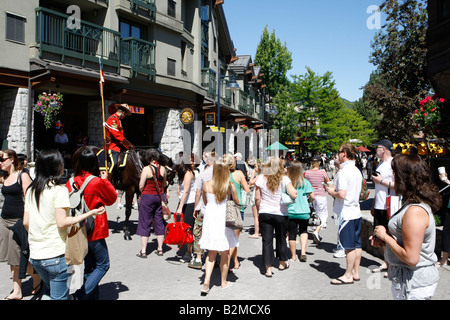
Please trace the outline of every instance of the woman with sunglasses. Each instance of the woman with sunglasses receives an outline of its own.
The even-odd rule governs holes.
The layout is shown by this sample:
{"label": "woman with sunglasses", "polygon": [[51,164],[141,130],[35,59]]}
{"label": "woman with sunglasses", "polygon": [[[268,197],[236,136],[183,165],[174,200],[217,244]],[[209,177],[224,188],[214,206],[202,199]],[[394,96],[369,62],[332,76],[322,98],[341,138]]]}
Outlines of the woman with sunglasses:
{"label": "woman with sunglasses", "polygon": [[[21,249],[18,244],[13,238],[14,230],[17,226],[23,226],[22,222],[24,211],[24,203],[23,198],[26,191],[31,182],[31,177],[27,174],[23,174],[21,168],[16,152],[13,150],[0,151],[0,168],[4,173],[4,177],[3,186],[1,190],[5,200],[1,211],[0,224],[0,261],[9,263],[11,270],[11,277],[13,280],[13,289],[9,295],[4,298],[4,300],[20,300],[23,296],[21,286],[25,274],[20,274]],[[42,285],[39,275],[34,273],[32,265],[28,262],[26,266],[22,263],[27,273],[33,277],[33,287],[32,294],[36,294],[40,292]]]}

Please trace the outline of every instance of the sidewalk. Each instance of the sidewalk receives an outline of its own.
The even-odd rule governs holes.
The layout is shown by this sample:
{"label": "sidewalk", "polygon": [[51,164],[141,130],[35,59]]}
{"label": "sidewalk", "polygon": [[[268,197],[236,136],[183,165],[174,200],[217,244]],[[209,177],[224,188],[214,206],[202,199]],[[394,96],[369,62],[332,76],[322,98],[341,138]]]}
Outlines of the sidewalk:
{"label": "sidewalk", "polygon": [[[323,239],[320,245],[314,244],[310,233],[307,250],[308,262],[291,262],[291,267],[284,272],[274,268],[274,275],[271,279],[264,277],[261,255],[261,239],[250,239],[246,230],[253,226],[253,218],[250,207],[246,209],[244,223],[245,227],[239,239],[240,243],[238,254],[241,265],[239,269],[229,274],[228,280],[234,283],[232,287],[224,290],[220,286],[219,268],[215,268],[211,282],[213,288],[206,297],[199,295],[205,271],[188,268],[187,264],[180,262],[175,247],[164,246],[164,256],[156,256],[156,239],[152,234],[148,246],[148,259],[141,259],[135,256],[140,248],[140,236],[132,235],[132,241],[125,241],[121,229],[124,218],[124,208],[120,211],[114,206],[107,208],[111,232],[107,242],[110,254],[111,268],[101,282],[100,295],[102,300],[243,300],[242,302],[254,300],[392,300],[391,289],[391,282],[379,273],[371,273],[371,269],[379,265],[382,261],[364,251],[360,269],[361,281],[348,285],[335,286],[330,284],[331,280],[342,275],[346,266],[346,258],[333,258],[337,235],[337,229],[331,216],[329,216],[326,229],[321,232]],[[450,300],[450,293],[447,286],[450,280],[450,271],[440,267],[440,281],[433,300]],[[4,263],[0,265],[0,295],[7,296],[13,286],[8,265]],[[131,218],[133,235],[137,228],[138,211],[133,209]],[[32,285],[31,278],[26,278],[23,285],[24,294],[29,294]],[[172,185],[170,207],[174,211],[177,201],[175,189]],[[332,198],[328,198],[329,212],[332,207]],[[27,296],[23,299],[31,300],[33,296]]]}

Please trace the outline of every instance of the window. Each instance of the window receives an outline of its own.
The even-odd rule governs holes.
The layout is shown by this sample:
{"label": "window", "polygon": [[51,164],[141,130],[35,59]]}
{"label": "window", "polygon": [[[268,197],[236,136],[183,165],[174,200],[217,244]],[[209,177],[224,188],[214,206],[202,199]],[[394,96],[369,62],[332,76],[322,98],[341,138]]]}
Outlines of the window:
{"label": "window", "polygon": [[6,39],[23,43],[25,43],[25,26],[26,18],[24,17],[13,14],[7,12],[6,15]]}
{"label": "window", "polygon": [[170,76],[176,76],[176,60],[168,58],[167,61],[167,74]]}
{"label": "window", "polygon": [[120,29],[121,39],[125,38],[132,37],[139,39],[145,39],[144,32],[144,28],[141,26],[130,22],[125,20],[121,20],[120,23]]}
{"label": "window", "polygon": [[168,15],[175,18],[176,16],[176,1],[172,0],[168,0]]}

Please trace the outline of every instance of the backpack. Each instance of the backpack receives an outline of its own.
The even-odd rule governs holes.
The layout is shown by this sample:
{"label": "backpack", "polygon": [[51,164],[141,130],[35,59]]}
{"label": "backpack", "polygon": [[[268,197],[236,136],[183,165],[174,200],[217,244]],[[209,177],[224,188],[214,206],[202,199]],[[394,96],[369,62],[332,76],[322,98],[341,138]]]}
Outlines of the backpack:
{"label": "backpack", "polygon": [[[95,176],[91,175],[84,181],[84,183],[78,190],[75,184],[73,176],[69,179],[72,190],[69,194],[70,206],[70,216],[78,216],[90,211],[85,201],[83,194],[84,190],[91,180],[95,178]],[[93,231],[95,223],[95,217],[91,216],[86,219],[85,222],[87,235],[90,235]]]}

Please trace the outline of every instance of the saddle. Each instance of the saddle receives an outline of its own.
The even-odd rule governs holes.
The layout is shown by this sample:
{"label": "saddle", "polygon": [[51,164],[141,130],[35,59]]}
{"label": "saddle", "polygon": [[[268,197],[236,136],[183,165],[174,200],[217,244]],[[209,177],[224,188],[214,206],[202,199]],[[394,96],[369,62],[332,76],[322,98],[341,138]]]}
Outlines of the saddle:
{"label": "saddle", "polygon": [[[108,170],[109,172],[113,171],[116,167],[120,168],[124,168],[126,165],[129,154],[129,150],[125,150],[127,151],[120,152],[118,158],[117,165],[114,161],[111,153],[108,152],[107,161],[108,166]],[[104,171],[106,169],[104,165],[105,164],[104,153],[104,149],[101,149],[97,154],[97,155],[99,162],[99,169]],[[111,165],[114,163],[114,166]]]}

